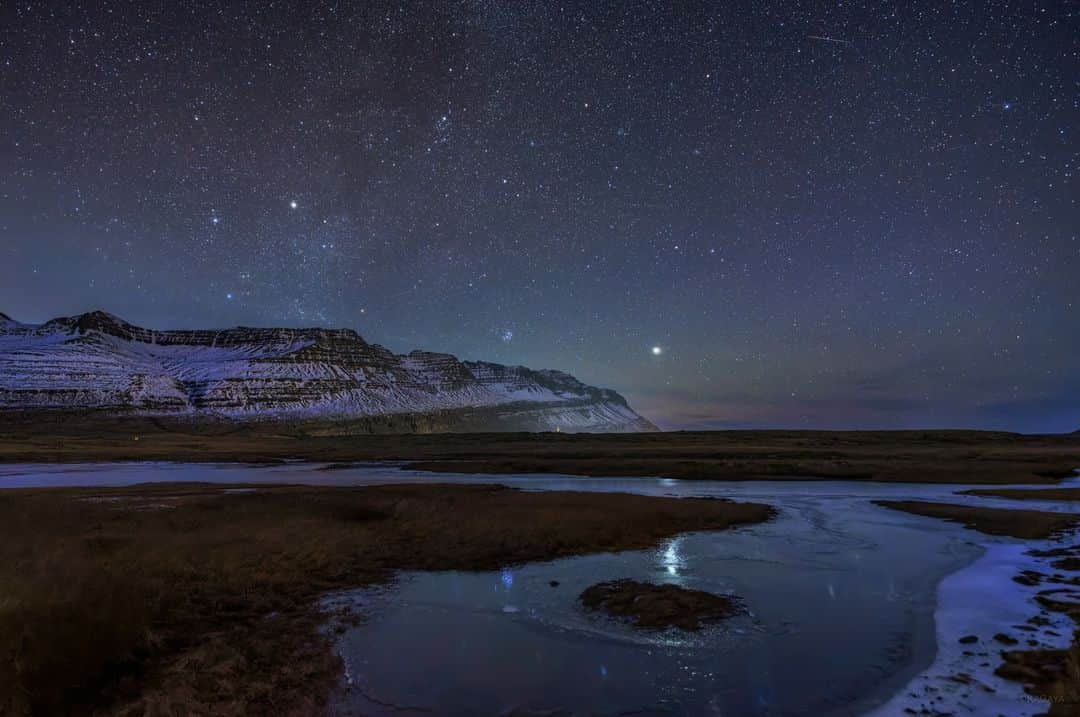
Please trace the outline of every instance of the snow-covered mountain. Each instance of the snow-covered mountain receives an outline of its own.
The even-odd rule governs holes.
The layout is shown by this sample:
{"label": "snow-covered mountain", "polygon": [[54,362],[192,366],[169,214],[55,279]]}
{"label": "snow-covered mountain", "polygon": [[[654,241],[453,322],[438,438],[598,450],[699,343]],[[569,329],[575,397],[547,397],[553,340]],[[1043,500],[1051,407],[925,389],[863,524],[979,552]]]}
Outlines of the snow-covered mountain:
{"label": "snow-covered mountain", "polygon": [[378,416],[415,416],[423,419],[400,423],[408,430],[548,430],[612,432],[657,430],[651,423],[634,412],[619,393],[586,385],[564,372],[482,362],[464,362],[451,355],[418,351],[399,356],[347,329],[234,328],[221,330],[159,331],[137,327],[105,312],[95,312],[26,325],[0,314],[0,410],[41,409],[95,409],[113,412],[252,420],[353,419]]}

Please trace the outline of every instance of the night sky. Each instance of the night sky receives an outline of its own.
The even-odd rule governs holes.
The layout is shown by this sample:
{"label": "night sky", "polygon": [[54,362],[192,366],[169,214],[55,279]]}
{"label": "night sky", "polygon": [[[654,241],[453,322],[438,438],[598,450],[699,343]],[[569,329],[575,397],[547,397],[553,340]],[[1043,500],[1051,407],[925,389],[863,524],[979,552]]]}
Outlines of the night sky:
{"label": "night sky", "polygon": [[4,2],[0,8],[0,311],[27,322],[102,308],[139,324],[162,328],[262,325],[350,327],[398,352],[422,347],[474,358],[568,370],[587,382],[617,388],[642,413],[664,428],[973,426],[1037,431],[1080,427],[1080,3],[926,2],[872,3],[469,0],[389,3],[102,2]]}

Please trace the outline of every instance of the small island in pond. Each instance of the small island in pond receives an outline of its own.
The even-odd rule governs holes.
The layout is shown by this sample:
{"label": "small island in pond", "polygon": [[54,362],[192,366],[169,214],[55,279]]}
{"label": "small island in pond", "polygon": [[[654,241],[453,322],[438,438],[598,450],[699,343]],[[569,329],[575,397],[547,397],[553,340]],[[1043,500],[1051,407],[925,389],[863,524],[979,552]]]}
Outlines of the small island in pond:
{"label": "small island in pond", "polygon": [[737,613],[741,610],[736,599],[703,591],[684,588],[671,584],[656,584],[627,579],[597,583],[581,593],[580,600],[586,608],[603,611],[612,617],[629,619],[636,627],[650,629],[679,628],[685,630],[698,630],[706,623],[721,621]]}

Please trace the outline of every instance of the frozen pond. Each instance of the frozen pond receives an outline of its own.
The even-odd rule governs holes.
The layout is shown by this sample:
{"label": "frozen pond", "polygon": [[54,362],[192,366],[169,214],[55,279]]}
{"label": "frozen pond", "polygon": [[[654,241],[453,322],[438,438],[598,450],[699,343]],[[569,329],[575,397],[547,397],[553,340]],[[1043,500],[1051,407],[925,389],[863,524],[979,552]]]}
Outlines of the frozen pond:
{"label": "frozen pond", "polygon": [[[128,464],[87,466],[0,466],[0,486],[115,485],[152,481],[268,482],[355,485],[404,481],[501,483],[539,490],[620,491],[653,495],[726,497],[770,503],[781,510],[777,520],[734,530],[678,536],[654,550],[589,556],[512,567],[496,572],[402,573],[393,585],[334,596],[330,601],[356,604],[368,618],[340,638],[348,685],[336,707],[342,714],[602,714],[821,715],[861,714],[881,704],[931,665],[935,655],[935,610],[940,586],[957,600],[971,602],[972,563],[990,549],[984,560],[1009,572],[1023,559],[1023,548],[1010,540],[993,540],[951,524],[878,508],[869,501],[878,498],[910,498],[1014,507],[1013,501],[957,496],[954,491],[972,487],[834,482],[695,482],[658,479],[595,479],[554,476],[469,476],[415,473],[384,465],[327,470],[308,464],[263,467],[168,464]],[[638,631],[582,611],[576,596],[595,581],[628,577],[738,595],[747,613],[697,633]],[[1019,693],[1004,685],[993,707],[1008,714]],[[1021,621],[1026,597],[1012,594],[1008,606]],[[1074,511],[1078,505],[1023,503],[1023,507]],[[938,640],[966,627],[938,623]],[[899,714],[914,703],[894,700],[884,714]],[[938,657],[962,660],[951,643]],[[994,619],[964,614],[957,620]]]}
{"label": "frozen pond", "polygon": [[[866,697],[902,684],[932,652],[933,589],[940,578],[978,556],[980,549],[952,530],[937,530],[852,500],[833,512],[808,498],[785,502],[779,520],[730,532],[681,535],[653,551],[587,556],[489,573],[407,573],[395,589],[357,593],[372,618],[345,636],[343,653],[354,686],[346,701],[358,714],[388,714],[403,706],[417,706],[438,714],[497,714],[515,708],[542,713],[562,709],[588,714],[657,713],[734,715],[859,713]],[[638,631],[583,612],[576,600],[581,591],[597,581],[625,577],[664,582],[742,597],[749,613],[698,633]]]}

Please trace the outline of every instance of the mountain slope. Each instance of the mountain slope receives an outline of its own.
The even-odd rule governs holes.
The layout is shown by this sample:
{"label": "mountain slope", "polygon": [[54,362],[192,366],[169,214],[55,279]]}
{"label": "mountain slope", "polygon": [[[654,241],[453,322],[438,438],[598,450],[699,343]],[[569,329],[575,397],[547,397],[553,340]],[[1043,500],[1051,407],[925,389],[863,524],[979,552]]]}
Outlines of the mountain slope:
{"label": "mountain slope", "polygon": [[516,430],[629,431],[656,430],[614,391],[588,386],[566,373],[483,362],[462,362],[452,355],[415,351],[401,356],[366,341],[353,330],[232,328],[223,330],[159,331],[138,327],[101,311],[36,324],[21,324],[0,313],[0,410],[37,409],[84,409],[246,420],[343,419],[416,413],[426,419],[405,422],[406,430]]}

